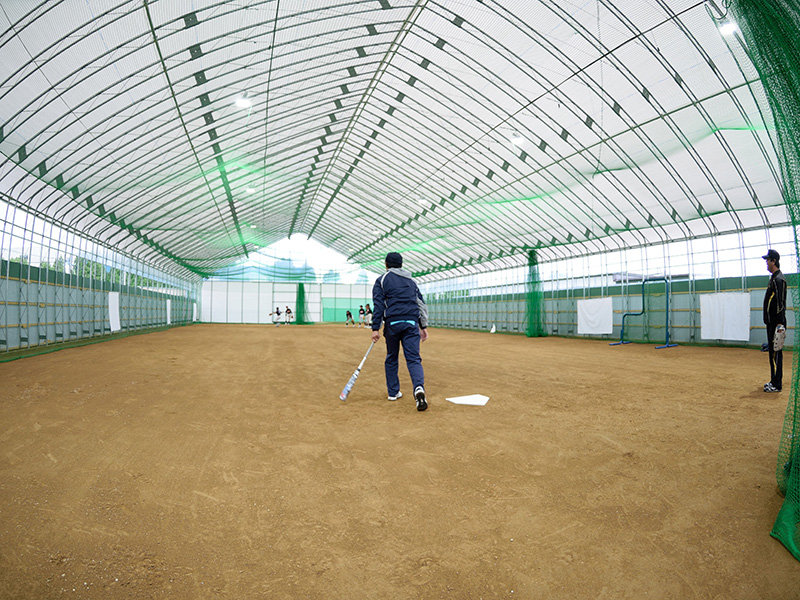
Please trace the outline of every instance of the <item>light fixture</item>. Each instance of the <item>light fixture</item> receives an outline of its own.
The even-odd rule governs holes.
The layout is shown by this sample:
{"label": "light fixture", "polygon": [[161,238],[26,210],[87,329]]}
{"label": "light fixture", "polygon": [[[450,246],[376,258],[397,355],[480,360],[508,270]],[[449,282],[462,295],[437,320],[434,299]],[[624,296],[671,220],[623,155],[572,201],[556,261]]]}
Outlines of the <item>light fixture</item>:
{"label": "light fixture", "polygon": [[720,25],[719,28],[721,34],[726,36],[733,35],[738,29],[736,22],[729,21]]}
{"label": "light fixture", "polygon": [[517,146],[521,146],[525,141],[525,139],[519,132],[515,131],[512,134],[510,139],[512,144],[516,145]]}
{"label": "light fixture", "polygon": [[251,228],[256,228],[256,225],[255,224],[251,224],[250,227]]}
{"label": "light fixture", "polygon": [[236,106],[240,108],[249,108],[252,106],[252,102],[248,96],[248,92],[244,92],[241,96],[237,97],[235,101]]}
{"label": "light fixture", "polygon": [[255,192],[255,189],[253,188],[248,187],[247,189],[246,187],[246,193],[250,194]]}

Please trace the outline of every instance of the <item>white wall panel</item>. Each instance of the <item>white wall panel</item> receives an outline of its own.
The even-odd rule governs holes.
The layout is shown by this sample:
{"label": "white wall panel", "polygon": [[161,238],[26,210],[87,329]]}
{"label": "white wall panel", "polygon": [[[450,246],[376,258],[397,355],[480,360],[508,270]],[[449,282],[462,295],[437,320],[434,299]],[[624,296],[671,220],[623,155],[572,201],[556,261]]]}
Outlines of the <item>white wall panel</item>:
{"label": "white wall panel", "polygon": [[243,323],[243,282],[239,281],[228,281],[227,300],[227,323]]}
{"label": "white wall panel", "polygon": [[228,322],[227,309],[227,282],[221,282],[212,282],[211,295],[211,321],[223,323]]}
{"label": "white wall panel", "polygon": [[282,312],[288,304],[294,313],[296,306],[297,284],[293,283],[276,283],[274,290],[274,303],[281,308]]}
{"label": "white wall panel", "polygon": [[259,282],[259,323],[272,323],[272,317],[269,313],[273,312],[276,306],[273,301],[274,285],[273,283],[265,282]]}
{"label": "white wall panel", "polygon": [[260,291],[258,282],[243,282],[242,287],[242,314],[243,322],[248,323],[259,323],[259,297]]}
{"label": "white wall panel", "polygon": [[204,281],[202,285],[201,294],[201,322],[212,322],[212,296],[213,282],[208,281]]}

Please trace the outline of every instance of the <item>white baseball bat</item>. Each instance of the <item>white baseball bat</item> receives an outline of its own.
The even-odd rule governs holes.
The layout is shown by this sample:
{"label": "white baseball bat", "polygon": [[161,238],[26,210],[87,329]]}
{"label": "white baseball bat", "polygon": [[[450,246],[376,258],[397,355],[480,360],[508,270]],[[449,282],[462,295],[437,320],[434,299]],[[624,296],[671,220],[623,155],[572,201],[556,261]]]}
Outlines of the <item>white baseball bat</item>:
{"label": "white baseball bat", "polygon": [[345,401],[353,387],[364,364],[369,354],[375,343],[374,340],[370,345],[366,353],[355,371],[349,380],[340,394],[340,400]]}

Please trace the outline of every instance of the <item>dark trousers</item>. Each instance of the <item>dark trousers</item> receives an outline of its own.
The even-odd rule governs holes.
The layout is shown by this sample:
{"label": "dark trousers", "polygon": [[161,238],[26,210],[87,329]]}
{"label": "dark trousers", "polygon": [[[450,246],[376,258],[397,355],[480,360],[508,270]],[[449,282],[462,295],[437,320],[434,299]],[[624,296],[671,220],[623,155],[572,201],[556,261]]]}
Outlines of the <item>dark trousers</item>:
{"label": "dark trousers", "polygon": [[397,322],[387,322],[384,329],[384,335],[386,340],[387,354],[385,361],[385,371],[388,394],[395,397],[400,388],[398,374],[399,354],[401,343],[407,366],[412,382],[412,388],[419,386],[424,386],[424,373],[419,352],[420,340],[419,328],[417,324],[404,321]]}
{"label": "dark trousers", "polygon": [[779,323],[767,324],[767,339],[769,346],[769,357],[771,378],[770,382],[776,389],[782,389],[782,382],[783,370],[782,366],[783,360],[782,350],[778,351],[774,351],[774,343],[773,343],[775,331]]}

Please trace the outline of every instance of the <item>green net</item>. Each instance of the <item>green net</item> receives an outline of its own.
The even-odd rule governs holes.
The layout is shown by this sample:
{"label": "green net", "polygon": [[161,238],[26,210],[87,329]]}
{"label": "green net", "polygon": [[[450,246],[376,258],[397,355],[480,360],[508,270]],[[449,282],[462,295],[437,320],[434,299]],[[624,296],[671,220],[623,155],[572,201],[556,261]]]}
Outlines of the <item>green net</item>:
{"label": "green net", "polygon": [[[797,198],[800,191],[800,113],[800,8],[795,0],[731,0],[726,5],[741,30],[746,46],[746,51],[758,73],[764,91],[758,98],[763,112],[772,111],[774,126],[770,133],[780,163],[784,197],[795,233],[795,253],[797,254],[797,229],[800,224],[800,205]],[[779,492],[786,497],[770,534],[782,543],[800,561],[800,472],[798,468],[798,385],[800,352],[794,352],[791,390],[779,447],[776,475]],[[800,295],[796,286],[792,286],[794,306],[798,306]]]}
{"label": "green net", "polygon": [[298,324],[308,324],[309,322],[306,317],[307,309],[307,304],[305,292],[305,283],[299,283],[298,286],[296,298],[295,321]]}
{"label": "green net", "polygon": [[529,250],[528,257],[528,269],[526,297],[527,321],[526,335],[529,337],[541,337],[545,336],[543,295],[538,265],[538,256],[535,250]]}

